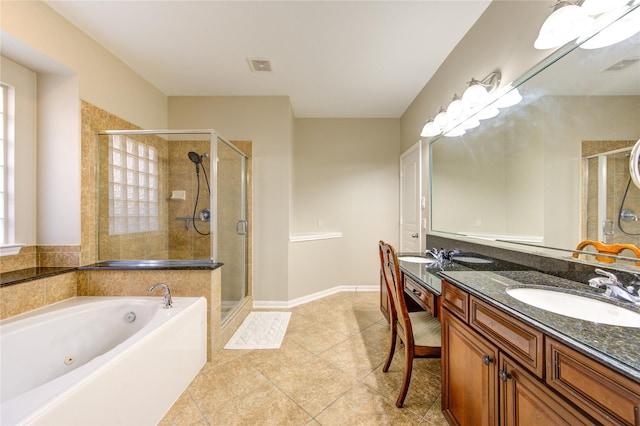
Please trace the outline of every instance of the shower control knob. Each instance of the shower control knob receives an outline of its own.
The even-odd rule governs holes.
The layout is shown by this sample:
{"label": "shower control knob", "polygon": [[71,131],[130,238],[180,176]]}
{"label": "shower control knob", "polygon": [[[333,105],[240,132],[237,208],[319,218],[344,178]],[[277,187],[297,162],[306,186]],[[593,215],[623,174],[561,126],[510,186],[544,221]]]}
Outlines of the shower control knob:
{"label": "shower control knob", "polygon": [[204,222],[209,222],[211,218],[211,216],[210,209],[206,208],[205,208],[200,211],[199,216],[200,220]]}

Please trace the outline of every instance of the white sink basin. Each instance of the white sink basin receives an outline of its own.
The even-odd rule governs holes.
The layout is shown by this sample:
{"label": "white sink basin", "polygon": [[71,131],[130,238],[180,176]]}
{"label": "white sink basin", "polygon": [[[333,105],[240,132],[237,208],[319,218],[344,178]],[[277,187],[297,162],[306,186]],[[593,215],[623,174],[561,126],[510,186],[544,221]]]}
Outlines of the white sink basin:
{"label": "white sink basin", "polygon": [[507,288],[507,293],[514,298],[529,305],[552,312],[570,317],[597,323],[628,327],[640,328],[640,314],[600,300],[592,298],[550,289],[534,288]]}
{"label": "white sink basin", "polygon": [[399,256],[398,259],[402,261],[414,263],[430,264],[436,262],[434,261],[436,260],[425,257],[415,256]]}

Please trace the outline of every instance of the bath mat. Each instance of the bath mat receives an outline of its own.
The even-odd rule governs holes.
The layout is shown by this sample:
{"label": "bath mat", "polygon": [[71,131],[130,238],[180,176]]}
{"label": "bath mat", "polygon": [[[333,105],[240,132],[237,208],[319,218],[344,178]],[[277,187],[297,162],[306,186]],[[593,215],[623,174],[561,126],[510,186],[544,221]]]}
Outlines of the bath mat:
{"label": "bath mat", "polygon": [[291,314],[290,312],[251,312],[224,347],[226,349],[278,349],[280,346],[286,331]]}

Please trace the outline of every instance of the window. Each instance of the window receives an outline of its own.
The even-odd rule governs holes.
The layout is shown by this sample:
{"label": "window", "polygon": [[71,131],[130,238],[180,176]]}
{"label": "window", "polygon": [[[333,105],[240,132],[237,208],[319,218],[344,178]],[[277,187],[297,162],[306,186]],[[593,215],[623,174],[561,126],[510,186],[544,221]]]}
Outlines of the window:
{"label": "window", "polygon": [[109,147],[109,234],[114,235],[119,235],[142,232],[157,231],[159,227],[159,199],[158,152],[156,148],[122,135],[114,135],[110,138]]}

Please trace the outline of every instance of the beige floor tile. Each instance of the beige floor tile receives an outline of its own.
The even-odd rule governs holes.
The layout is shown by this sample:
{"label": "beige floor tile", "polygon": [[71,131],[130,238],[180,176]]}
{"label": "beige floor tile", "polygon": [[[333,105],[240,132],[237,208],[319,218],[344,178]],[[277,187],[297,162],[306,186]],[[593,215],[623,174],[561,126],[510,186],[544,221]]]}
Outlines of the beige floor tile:
{"label": "beige floor tile", "polygon": [[205,415],[214,412],[235,397],[242,397],[257,390],[270,388],[270,384],[267,378],[254,368],[250,363],[240,358],[221,365],[206,364],[189,386],[188,390],[196,404]]}
{"label": "beige floor tile", "polygon": [[317,323],[307,328],[289,333],[289,338],[304,348],[316,354],[321,353],[348,338],[349,337],[345,334],[328,327],[325,325]]}
{"label": "beige floor tile", "polygon": [[389,373],[381,373],[381,367],[386,359],[389,343],[389,327],[379,310],[379,294],[371,292],[343,292],[291,309],[292,315],[281,348],[273,350],[222,350],[211,362],[207,363],[162,421],[160,425],[310,425],[404,425],[439,426],[447,424],[440,411],[440,359],[416,359],[411,383],[404,408],[398,409],[395,405],[402,377],[404,354],[399,344]]}
{"label": "beige floor tile", "polygon": [[438,398],[427,412],[423,419],[421,424],[432,426],[448,426],[448,423],[445,418],[442,412],[441,407],[441,400],[442,399]]}
{"label": "beige floor tile", "polygon": [[356,336],[343,341],[324,352],[319,356],[341,370],[357,379],[362,379],[374,370],[381,367],[386,358],[386,352],[380,350],[375,347],[370,347],[365,344],[363,340]]}
{"label": "beige floor tile", "polygon": [[308,364],[317,356],[301,346],[286,336],[281,346],[278,350],[255,350],[243,358],[245,360],[249,362],[260,372],[270,379],[287,370],[299,364]]}
{"label": "beige floor tile", "polygon": [[353,386],[357,382],[352,377],[319,357],[316,357],[307,364],[299,364],[273,378],[272,382],[295,402],[311,415],[315,416]]}
{"label": "beige floor tile", "polygon": [[200,411],[188,392],[184,392],[172,407],[159,424],[159,426],[175,426],[205,424],[206,422]]}
{"label": "beige floor tile", "polygon": [[312,417],[287,396],[273,385],[267,389],[251,393],[241,398],[234,398],[220,409],[207,415],[208,424],[229,426],[236,425],[268,425],[279,426],[283,425],[300,426],[304,425],[311,421]]}
{"label": "beige floor tile", "polygon": [[[425,370],[414,367],[409,387],[403,408],[409,410],[422,417],[439,397],[441,392],[440,382],[440,378]],[[404,372],[404,359],[396,354],[388,372],[384,373],[380,368],[374,371],[362,380],[363,383],[395,402],[399,394],[400,389]]]}
{"label": "beige floor tile", "polygon": [[317,421],[324,426],[337,425],[417,425],[420,421],[420,417],[409,410],[397,409],[391,401],[364,385],[358,384],[340,398],[316,417]]}

